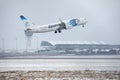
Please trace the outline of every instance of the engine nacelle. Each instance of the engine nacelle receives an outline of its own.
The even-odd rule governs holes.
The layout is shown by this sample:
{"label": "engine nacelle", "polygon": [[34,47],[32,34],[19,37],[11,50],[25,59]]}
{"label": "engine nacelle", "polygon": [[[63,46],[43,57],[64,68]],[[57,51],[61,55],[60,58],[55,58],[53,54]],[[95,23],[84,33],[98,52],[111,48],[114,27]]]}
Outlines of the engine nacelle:
{"label": "engine nacelle", "polygon": [[59,24],[60,28],[61,29],[66,29],[66,24],[63,22],[62,22]]}

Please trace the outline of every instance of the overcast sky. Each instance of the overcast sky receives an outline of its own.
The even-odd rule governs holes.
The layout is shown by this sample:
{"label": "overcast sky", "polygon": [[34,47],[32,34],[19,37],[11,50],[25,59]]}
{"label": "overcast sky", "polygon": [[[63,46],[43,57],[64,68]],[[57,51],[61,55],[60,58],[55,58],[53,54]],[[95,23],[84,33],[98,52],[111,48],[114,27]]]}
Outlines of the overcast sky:
{"label": "overcast sky", "polygon": [[64,41],[103,41],[107,43],[114,44],[120,44],[120,0],[0,0],[0,48],[2,48],[2,39],[4,39],[4,48],[7,49],[9,48],[14,49],[16,45],[16,38],[18,39],[17,42],[18,48],[25,48],[26,39],[24,33],[24,25],[22,21],[20,20],[19,16],[22,15],[26,16],[28,19],[36,24],[42,25],[43,24],[47,24],[51,23],[58,22],[60,17],[62,20],[66,20],[68,19],[84,17],[89,21],[85,27],[86,28],[79,27],[73,28],[75,29],[65,31],[65,30],[60,34],[54,34],[54,32],[53,32],[34,34],[31,42],[32,46],[36,47],[36,37],[37,35],[38,39],[39,42],[43,40]]}

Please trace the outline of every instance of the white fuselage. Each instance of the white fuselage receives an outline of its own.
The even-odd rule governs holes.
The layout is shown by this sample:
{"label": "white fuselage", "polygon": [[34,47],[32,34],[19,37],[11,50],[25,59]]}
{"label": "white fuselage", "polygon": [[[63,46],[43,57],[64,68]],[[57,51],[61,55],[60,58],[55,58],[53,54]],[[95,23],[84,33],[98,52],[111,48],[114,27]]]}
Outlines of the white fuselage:
{"label": "white fuselage", "polygon": [[[45,25],[40,26],[38,25],[30,26],[25,29],[26,32],[37,33],[42,33],[46,32],[55,31],[59,29],[62,30],[65,28],[61,28],[60,25],[62,23],[58,22],[60,23],[56,23]],[[74,24],[71,20],[71,22],[70,24],[70,20],[64,21],[63,21],[65,24],[66,29],[65,27],[66,31],[68,29],[72,29],[74,27],[86,24],[87,22],[85,18],[79,19],[79,21],[75,26]]]}

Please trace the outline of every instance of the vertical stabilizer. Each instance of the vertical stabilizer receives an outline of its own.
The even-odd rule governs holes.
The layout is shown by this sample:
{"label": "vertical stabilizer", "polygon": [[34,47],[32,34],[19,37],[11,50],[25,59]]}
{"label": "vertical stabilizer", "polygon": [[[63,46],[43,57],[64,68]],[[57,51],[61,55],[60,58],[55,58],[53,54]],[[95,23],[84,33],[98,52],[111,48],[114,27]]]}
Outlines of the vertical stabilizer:
{"label": "vertical stabilizer", "polygon": [[27,19],[27,18],[22,15],[21,14],[20,19],[25,23],[25,27],[32,26],[34,26],[34,24]]}

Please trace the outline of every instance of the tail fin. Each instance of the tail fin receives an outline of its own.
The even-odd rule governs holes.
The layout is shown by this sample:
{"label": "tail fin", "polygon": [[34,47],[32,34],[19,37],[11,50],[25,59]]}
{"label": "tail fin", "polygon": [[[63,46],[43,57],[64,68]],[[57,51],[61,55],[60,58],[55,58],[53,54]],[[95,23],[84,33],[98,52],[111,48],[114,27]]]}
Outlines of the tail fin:
{"label": "tail fin", "polygon": [[32,26],[34,26],[34,24],[28,20],[27,19],[27,18],[22,15],[21,14],[20,19],[25,22],[25,27]]}

